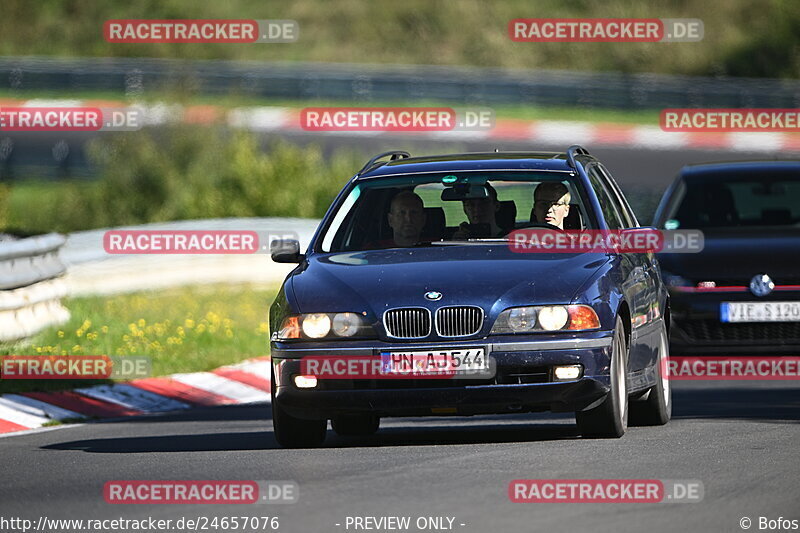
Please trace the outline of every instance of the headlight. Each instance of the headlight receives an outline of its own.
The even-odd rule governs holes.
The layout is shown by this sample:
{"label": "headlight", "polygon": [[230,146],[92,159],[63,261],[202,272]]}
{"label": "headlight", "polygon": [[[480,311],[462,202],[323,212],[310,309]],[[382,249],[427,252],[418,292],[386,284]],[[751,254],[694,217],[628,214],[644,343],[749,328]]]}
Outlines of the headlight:
{"label": "headlight", "polygon": [[513,332],[531,331],[535,327],[536,321],[536,309],[532,307],[523,307],[509,310],[508,321],[508,325]]}
{"label": "headlight", "polygon": [[334,333],[338,336],[345,337],[350,337],[357,334],[362,324],[361,319],[358,314],[346,312],[344,313],[338,313],[334,315],[332,328]]}
{"label": "headlight", "polygon": [[567,323],[569,316],[566,308],[562,306],[551,306],[541,308],[539,312],[539,323],[542,329],[549,331],[562,329]]}
{"label": "headlight", "polygon": [[327,339],[374,336],[374,331],[365,320],[362,314],[351,312],[342,312],[338,313],[312,313],[290,316],[285,318],[279,331],[273,335],[273,340],[304,339]]}
{"label": "headlight", "polygon": [[331,318],[326,314],[316,313],[304,315],[302,319],[302,329],[304,334],[309,337],[315,339],[323,338],[330,332],[331,326]]}
{"label": "headlight", "polygon": [[504,310],[498,317],[492,329],[491,334],[500,334],[551,331],[568,330],[585,330],[598,329],[600,325],[599,319],[593,308],[587,305],[571,305],[567,306],[533,306],[512,308]]}

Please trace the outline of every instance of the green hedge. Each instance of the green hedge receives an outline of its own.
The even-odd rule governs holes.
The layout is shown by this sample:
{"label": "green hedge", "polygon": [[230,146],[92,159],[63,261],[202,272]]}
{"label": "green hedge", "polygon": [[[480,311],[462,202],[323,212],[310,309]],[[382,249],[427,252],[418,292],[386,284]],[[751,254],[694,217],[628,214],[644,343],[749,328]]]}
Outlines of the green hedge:
{"label": "green hedge", "polygon": [[[87,149],[100,177],[97,181],[86,183],[72,182],[47,184],[22,182],[12,187],[6,221],[0,214],[0,225],[33,233],[39,231],[75,231],[95,228],[197,218],[274,216],[321,217],[338,191],[364,162],[364,156],[349,152],[338,152],[326,160],[318,146],[301,147],[278,141],[263,151],[254,134],[223,129],[177,126],[162,130],[119,133],[93,141]],[[0,189],[0,209],[4,197]]]}

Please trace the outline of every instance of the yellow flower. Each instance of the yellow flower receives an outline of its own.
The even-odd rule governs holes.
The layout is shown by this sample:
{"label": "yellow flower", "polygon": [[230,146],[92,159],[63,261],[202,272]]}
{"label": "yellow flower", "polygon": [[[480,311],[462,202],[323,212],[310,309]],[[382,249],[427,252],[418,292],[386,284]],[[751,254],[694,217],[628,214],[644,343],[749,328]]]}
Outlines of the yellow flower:
{"label": "yellow flower", "polygon": [[57,336],[60,338],[63,338],[64,336],[64,331],[60,330],[57,332]]}
{"label": "yellow flower", "polygon": [[101,331],[104,333],[108,333],[109,329],[107,325],[105,325],[101,327]]}
{"label": "yellow flower", "polygon": [[184,326],[188,329],[190,329],[194,328],[195,324],[195,321],[191,319],[187,318],[184,322]]}

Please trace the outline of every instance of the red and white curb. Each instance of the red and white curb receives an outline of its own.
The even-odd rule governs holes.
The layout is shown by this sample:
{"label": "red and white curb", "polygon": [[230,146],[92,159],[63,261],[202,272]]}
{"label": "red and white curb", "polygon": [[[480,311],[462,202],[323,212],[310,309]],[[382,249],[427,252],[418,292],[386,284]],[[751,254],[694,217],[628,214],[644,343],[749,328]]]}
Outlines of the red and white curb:
{"label": "red and white curb", "polygon": [[[494,129],[478,131],[414,132],[355,132],[351,131],[313,132],[317,135],[381,137],[379,136],[404,136],[449,141],[520,141],[559,145],[580,144],[594,146],[641,148],[652,150],[675,150],[688,149],[775,153],[782,152],[800,152],[800,133],[764,132],[666,132],[656,125],[639,125],[574,121],[529,120],[497,118]],[[163,103],[133,104],[118,101],[92,100],[58,100],[42,99],[22,100],[0,99],[0,106],[31,107],[77,107],[120,108],[134,105],[143,111],[143,125],[151,126],[174,122],[194,124],[209,124],[221,121],[235,127],[258,131],[297,133],[302,132],[299,108],[263,106],[227,109],[219,106],[207,105],[183,106]]]}
{"label": "red and white curb", "polygon": [[0,434],[17,434],[37,429],[51,421],[109,418],[176,411],[209,406],[270,402],[270,363],[268,357],[262,357],[223,367],[210,372],[184,373],[161,377],[140,379],[122,383],[106,384],[69,391],[39,392],[0,395]]}

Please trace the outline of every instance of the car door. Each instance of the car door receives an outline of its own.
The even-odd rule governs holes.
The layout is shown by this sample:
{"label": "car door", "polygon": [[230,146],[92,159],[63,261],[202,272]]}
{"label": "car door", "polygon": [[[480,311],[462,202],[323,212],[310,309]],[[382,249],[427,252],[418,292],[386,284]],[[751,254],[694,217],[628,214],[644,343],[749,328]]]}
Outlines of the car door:
{"label": "car door", "polygon": [[[616,255],[622,277],[622,289],[631,312],[631,330],[629,360],[629,371],[639,370],[646,367],[652,355],[648,346],[647,327],[649,312],[650,271],[646,254],[634,253],[620,253]],[[637,224],[635,218],[631,219],[630,213],[626,212],[609,179],[600,169],[599,165],[595,164],[587,167],[587,174],[596,193],[607,224],[610,230],[622,230]]]}
{"label": "car door", "polygon": [[[661,325],[663,318],[660,273],[657,258],[655,252],[651,251],[638,254],[643,275],[644,288],[642,296],[644,300],[642,308],[641,325],[638,329],[639,333],[639,348],[637,352],[637,357],[640,361],[642,368],[652,365],[655,361],[660,344]],[[636,228],[640,227],[635,215],[618,185],[606,168],[598,164],[598,169],[603,175],[610,186],[618,205],[626,228]]]}

